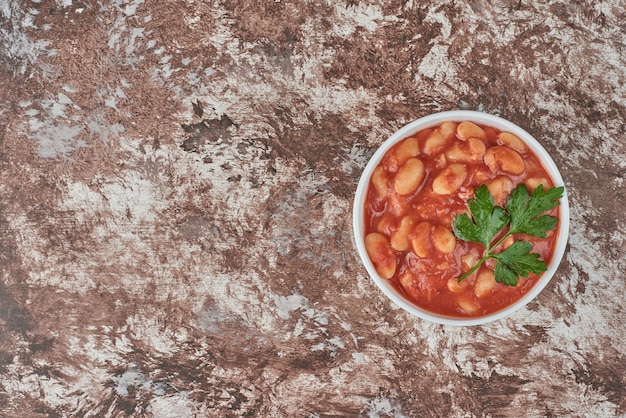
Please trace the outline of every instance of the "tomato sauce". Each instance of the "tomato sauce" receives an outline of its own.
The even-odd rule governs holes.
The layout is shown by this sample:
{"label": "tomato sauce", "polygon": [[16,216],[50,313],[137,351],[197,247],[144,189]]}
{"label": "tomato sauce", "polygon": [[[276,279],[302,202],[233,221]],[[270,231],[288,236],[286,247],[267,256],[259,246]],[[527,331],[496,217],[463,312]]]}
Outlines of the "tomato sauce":
{"label": "tomato sauce", "polygon": [[[529,191],[541,184],[547,189],[553,186],[553,181],[537,156],[515,135],[502,132],[492,127],[470,123],[446,122],[436,127],[425,129],[406,138],[394,145],[384,156],[371,178],[365,205],[366,235],[366,249],[379,274],[390,281],[397,290],[419,307],[438,314],[456,317],[473,317],[486,315],[505,308],[518,300],[536,284],[540,277],[531,273],[528,278],[520,277],[517,286],[507,286],[494,280],[495,260],[488,260],[475,272],[460,283],[456,279],[475,265],[486,250],[481,244],[459,240],[452,233],[452,223],[456,215],[469,212],[467,201],[474,197],[474,190],[483,184],[487,185],[497,205],[504,206],[510,191],[520,183],[525,183]],[[552,257],[558,234],[558,226],[544,238],[536,238],[523,235],[515,236],[500,245],[501,252],[517,238],[532,243],[533,249],[547,265]],[[559,210],[555,208],[547,213],[558,218]],[[412,173],[402,168],[412,163]]]}

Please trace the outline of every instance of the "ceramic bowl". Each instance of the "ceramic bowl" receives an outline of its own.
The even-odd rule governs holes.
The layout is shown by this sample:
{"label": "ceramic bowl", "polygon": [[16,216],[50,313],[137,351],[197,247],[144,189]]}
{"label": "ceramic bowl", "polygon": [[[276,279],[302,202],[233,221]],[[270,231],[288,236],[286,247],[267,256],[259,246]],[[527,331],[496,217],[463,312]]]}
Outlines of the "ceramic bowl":
{"label": "ceramic bowl", "polygon": [[353,210],[353,226],[356,249],[370,277],[382,292],[397,305],[415,316],[435,323],[460,326],[479,325],[500,319],[510,315],[529,303],[545,288],[556,272],[566,249],[570,219],[567,190],[563,194],[559,208],[558,238],[553,256],[546,271],[532,289],[516,302],[501,310],[484,316],[464,318],[440,315],[421,308],[407,299],[387,280],[382,278],[377,272],[367,253],[364,242],[365,231],[364,216],[364,206],[371,175],[387,151],[396,143],[423,129],[436,126],[445,121],[471,121],[513,133],[523,140],[541,161],[544,167],[551,176],[555,186],[564,186],[563,179],[553,160],[545,149],[532,135],[513,123],[497,116],[481,112],[458,110],[432,114],[411,122],[394,133],[379,147],[366,166],[359,181],[355,196]]}

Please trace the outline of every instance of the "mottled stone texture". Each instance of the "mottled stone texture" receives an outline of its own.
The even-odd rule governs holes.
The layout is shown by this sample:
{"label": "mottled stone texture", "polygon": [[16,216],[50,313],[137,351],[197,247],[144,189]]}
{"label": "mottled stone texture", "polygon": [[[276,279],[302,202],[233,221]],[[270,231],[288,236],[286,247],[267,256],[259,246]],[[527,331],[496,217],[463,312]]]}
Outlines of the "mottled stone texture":
{"label": "mottled stone texture", "polygon": [[[420,1],[84,0],[1,0],[0,17],[0,412],[6,417],[202,417],[206,416],[311,417],[348,416],[381,417],[439,416],[444,417],[610,417],[626,415],[625,340],[626,238],[624,177],[626,168],[626,9],[624,1],[430,0]],[[392,305],[367,277],[352,244],[351,203],[360,173],[377,146],[403,124],[432,112],[461,108],[502,115],[534,134],[558,162],[568,188],[572,215],[570,243],[557,275],[536,301],[509,318],[485,326],[457,328],[424,323]]]}

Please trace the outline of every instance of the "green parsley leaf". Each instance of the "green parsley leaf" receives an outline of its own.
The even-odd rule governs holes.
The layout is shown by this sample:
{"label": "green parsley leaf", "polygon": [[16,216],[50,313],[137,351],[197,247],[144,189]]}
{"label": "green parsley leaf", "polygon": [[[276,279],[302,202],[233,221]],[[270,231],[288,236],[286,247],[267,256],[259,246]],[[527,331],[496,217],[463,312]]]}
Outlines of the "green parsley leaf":
{"label": "green parsley leaf", "polygon": [[[554,187],[544,190],[543,184],[536,187],[530,195],[525,185],[521,182],[511,193],[504,208],[494,205],[494,200],[486,186],[482,185],[475,190],[475,197],[467,202],[472,218],[466,213],[458,214],[453,221],[453,231],[456,237],[463,240],[480,243],[485,247],[485,253],[478,263],[460,277],[459,282],[469,276],[481,266],[487,259],[491,258],[497,261],[494,274],[497,281],[512,286],[517,285],[519,276],[526,277],[531,273],[538,275],[547,270],[546,262],[539,259],[540,255],[532,252],[532,244],[519,240],[501,253],[493,253],[505,239],[513,234],[522,234],[542,238],[546,238],[546,232],[555,229],[558,219],[544,213],[560,205],[559,200],[564,192],[564,187]],[[504,232],[508,224],[508,230]]]}
{"label": "green parsley leaf", "polygon": [[496,279],[496,281],[504,284],[510,286],[516,286],[518,282],[519,278],[518,274],[512,269],[504,263],[497,263],[494,271],[494,275]]}
{"label": "green parsley leaf", "polygon": [[528,277],[530,272],[538,275],[547,270],[547,266],[545,262],[539,259],[539,254],[531,253],[533,248],[530,243],[519,240],[517,240],[503,252],[490,256],[498,261],[495,271],[495,278],[497,282],[501,282],[507,285],[514,286],[518,284],[518,276]]}
{"label": "green parsley leaf", "polygon": [[547,215],[539,216],[543,213],[559,205],[559,201],[564,191],[564,187],[554,187],[545,191],[542,184],[535,188],[529,198],[528,192],[525,185],[521,183],[512,192],[507,202],[506,208],[510,216],[510,233],[521,233],[536,237],[545,238],[546,231],[553,230],[558,220],[555,218]]}
{"label": "green parsley leaf", "polygon": [[494,200],[485,184],[481,186],[475,190],[475,198],[469,200],[468,205],[474,221],[471,220],[467,214],[461,214],[456,217],[453,222],[453,231],[457,237],[466,241],[481,243],[487,248],[495,236],[509,221],[509,217],[503,208],[498,206],[494,206]]}

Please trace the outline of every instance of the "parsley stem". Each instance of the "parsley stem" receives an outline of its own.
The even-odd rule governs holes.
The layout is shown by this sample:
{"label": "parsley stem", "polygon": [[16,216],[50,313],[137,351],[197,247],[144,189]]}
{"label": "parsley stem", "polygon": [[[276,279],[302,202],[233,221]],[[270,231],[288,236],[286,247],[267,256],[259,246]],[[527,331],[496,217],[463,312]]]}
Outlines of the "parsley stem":
{"label": "parsley stem", "polygon": [[510,231],[504,235],[494,244],[487,248],[485,254],[473,267],[458,278],[459,283],[476,271],[488,258],[492,258],[492,251],[500,245],[506,238],[513,233]]}
{"label": "parsley stem", "polygon": [[507,238],[514,233],[511,231],[509,231],[504,235],[494,244],[487,249],[487,254],[491,254],[493,250],[494,250]]}
{"label": "parsley stem", "polygon": [[476,271],[487,259],[491,257],[491,254],[487,254],[481,258],[472,268],[459,277],[457,281],[460,283],[462,281]]}

